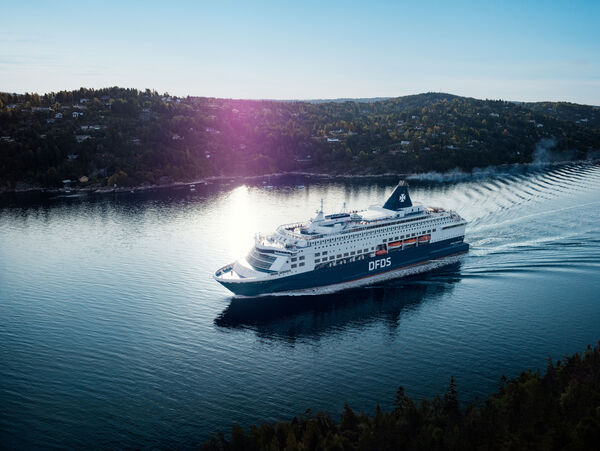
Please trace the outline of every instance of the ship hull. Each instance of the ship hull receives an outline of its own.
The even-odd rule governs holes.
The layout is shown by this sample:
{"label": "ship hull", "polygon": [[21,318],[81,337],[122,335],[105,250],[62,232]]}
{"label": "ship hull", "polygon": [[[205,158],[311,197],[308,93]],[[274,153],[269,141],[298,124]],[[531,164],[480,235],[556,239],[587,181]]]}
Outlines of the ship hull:
{"label": "ship hull", "polygon": [[402,277],[404,274],[401,270],[405,268],[419,265],[438,260],[448,256],[468,252],[469,246],[461,237],[443,241],[421,245],[401,250],[393,250],[384,255],[379,255],[365,259],[287,276],[253,281],[231,281],[216,279],[224,286],[237,295],[253,297],[268,294],[304,291],[316,288],[342,286],[351,282],[355,286],[367,285],[381,281],[384,274],[388,278]]}

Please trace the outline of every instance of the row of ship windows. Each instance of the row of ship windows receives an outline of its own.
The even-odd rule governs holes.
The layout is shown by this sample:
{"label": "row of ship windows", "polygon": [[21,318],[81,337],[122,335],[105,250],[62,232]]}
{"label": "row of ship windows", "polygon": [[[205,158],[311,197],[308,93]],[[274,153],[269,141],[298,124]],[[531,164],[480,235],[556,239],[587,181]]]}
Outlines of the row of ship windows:
{"label": "row of ship windows", "polygon": [[[337,241],[341,240],[347,243],[349,243],[358,241],[362,241],[357,239],[351,240],[345,240],[341,237],[338,238],[336,238],[329,240],[325,241],[327,242],[332,241],[330,240]],[[397,227],[387,230],[383,230],[375,235],[386,234],[390,232],[392,230],[396,230],[399,228]],[[423,233],[429,233],[434,232],[438,229],[432,229],[434,230],[429,230],[426,232],[420,232]],[[328,247],[331,245],[325,245],[323,246],[319,246],[315,249],[319,249],[323,247]],[[374,235],[375,234],[367,234],[371,239]],[[362,236],[365,234],[363,233],[360,234],[356,236]],[[416,236],[415,232],[414,234],[413,232],[412,236]],[[402,239],[397,237],[396,237],[395,239]],[[409,236],[411,235],[406,235]]]}
{"label": "row of ship windows", "polygon": [[[329,260],[339,259],[343,257],[347,257],[357,255],[359,255],[363,253],[368,253],[369,249],[367,248],[362,251],[358,250],[359,251],[353,251],[344,253],[343,255],[339,254],[335,256],[331,256],[330,255]],[[314,263],[319,263],[322,259],[316,258]],[[322,261],[327,261],[327,257],[323,257]],[[373,251],[376,249],[373,247],[371,247],[371,251]],[[317,255],[316,253],[315,256]]]}
{"label": "row of ship windows", "polygon": [[[337,237],[339,238],[334,238],[322,241],[322,243],[327,243],[333,241],[340,241],[338,240],[346,241],[341,237]],[[395,224],[404,223],[419,220],[424,218],[413,218],[415,219],[403,220],[405,221],[399,221],[392,224]],[[367,227],[365,228],[361,228],[361,230],[366,230],[374,228],[382,227],[386,227],[387,226],[380,225],[376,225],[374,226]],[[365,235],[372,236],[374,235],[371,233],[359,233],[361,234],[354,235],[353,238],[356,237]],[[378,233],[386,233],[390,231],[391,230],[385,229],[387,230],[382,230]],[[395,230],[401,227],[396,227],[392,229]],[[316,244],[321,244],[321,242],[320,242]]]}
{"label": "row of ship windows", "polygon": [[[397,236],[393,238],[394,240],[398,240],[406,238],[415,237],[418,235],[435,232],[438,229],[431,229],[419,232],[405,235]],[[355,251],[351,251],[353,252],[343,254],[344,256],[355,255]],[[320,257],[321,253],[317,252],[314,256],[316,257]],[[343,256],[339,253],[335,258],[340,258]],[[327,254],[327,251],[323,251],[322,254],[325,255]],[[386,237],[383,241],[384,243],[388,241]],[[333,256],[329,258],[331,261],[334,257]],[[364,252],[368,252],[368,249],[365,249]],[[316,259],[315,263],[320,260]],[[392,239],[391,237],[389,238],[390,242]],[[296,260],[293,257],[292,261]],[[375,248],[370,248],[373,250]],[[359,253],[361,251],[356,251]],[[299,257],[302,259],[304,257]]]}
{"label": "row of ship windows", "polygon": [[366,259],[368,257],[366,254],[363,254],[345,259],[327,262],[325,258],[322,263],[317,263],[319,262],[315,261],[315,269],[320,269],[326,267],[332,267],[341,264],[351,263],[352,262]]}
{"label": "row of ship windows", "polygon": [[292,263],[291,268],[296,268],[298,266],[303,267],[301,266],[305,266],[305,263],[304,262],[300,262],[297,266],[297,264],[293,264]]}

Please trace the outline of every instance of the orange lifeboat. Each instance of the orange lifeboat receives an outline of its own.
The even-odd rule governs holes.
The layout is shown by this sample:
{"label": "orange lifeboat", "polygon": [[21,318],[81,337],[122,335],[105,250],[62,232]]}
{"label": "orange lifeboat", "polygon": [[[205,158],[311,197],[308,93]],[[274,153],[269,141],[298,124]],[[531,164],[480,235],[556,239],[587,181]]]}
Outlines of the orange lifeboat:
{"label": "orange lifeboat", "polygon": [[377,256],[381,255],[385,255],[387,253],[385,249],[384,251],[383,249],[381,250],[377,250],[376,253]]}
{"label": "orange lifeboat", "polygon": [[418,239],[419,244],[424,243],[426,243],[430,241],[430,235],[422,235],[424,236],[419,236]]}
{"label": "orange lifeboat", "polygon": [[396,242],[392,242],[388,243],[388,248],[390,248],[397,247],[402,245],[402,241],[394,241]]}
{"label": "orange lifeboat", "polygon": [[417,240],[416,238],[410,238],[403,241],[404,245],[415,244]]}

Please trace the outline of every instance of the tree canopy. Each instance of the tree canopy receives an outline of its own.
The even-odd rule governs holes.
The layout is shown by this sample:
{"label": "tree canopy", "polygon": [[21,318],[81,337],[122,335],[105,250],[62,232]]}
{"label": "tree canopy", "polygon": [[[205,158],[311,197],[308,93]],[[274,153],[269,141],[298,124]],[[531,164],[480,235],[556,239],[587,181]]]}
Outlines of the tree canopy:
{"label": "tree canopy", "polygon": [[130,185],[157,184],[166,181],[189,181],[208,176],[256,175],[279,172],[297,171],[342,174],[408,173],[460,169],[469,171],[476,167],[529,162],[539,159],[583,159],[600,149],[600,110],[591,106],[548,102],[531,104],[467,98],[439,93],[432,93],[373,101],[290,102],[237,100],[193,97],[179,98],[149,90],[115,88],[85,89],[44,94],[0,94],[0,189],[13,189],[18,186],[59,187],[62,180],[88,177],[87,185],[100,186],[116,181]]}

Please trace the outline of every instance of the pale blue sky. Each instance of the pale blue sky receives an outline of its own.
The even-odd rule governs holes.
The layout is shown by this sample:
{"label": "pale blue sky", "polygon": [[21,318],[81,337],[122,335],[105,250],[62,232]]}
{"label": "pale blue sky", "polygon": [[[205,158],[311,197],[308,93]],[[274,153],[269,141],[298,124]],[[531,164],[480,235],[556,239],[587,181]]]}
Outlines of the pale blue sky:
{"label": "pale blue sky", "polygon": [[514,100],[561,100],[600,105],[600,1],[526,1],[486,2],[445,1],[335,2],[304,1],[291,5],[280,2],[91,1],[0,1],[0,91],[41,93],[66,89],[114,86],[154,89],[172,94],[243,98],[311,99],[316,98],[396,96],[439,90],[465,96]]}

